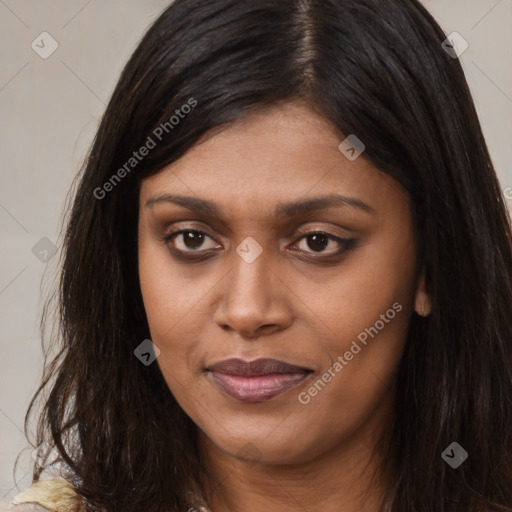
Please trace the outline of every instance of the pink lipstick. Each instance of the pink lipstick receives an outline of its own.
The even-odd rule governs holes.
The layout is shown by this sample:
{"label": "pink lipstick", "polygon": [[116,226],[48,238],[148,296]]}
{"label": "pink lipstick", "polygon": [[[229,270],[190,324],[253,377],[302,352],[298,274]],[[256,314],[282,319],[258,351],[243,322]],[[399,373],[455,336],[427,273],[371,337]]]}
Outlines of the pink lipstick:
{"label": "pink lipstick", "polygon": [[241,402],[251,403],[264,401],[272,398],[300,385],[313,370],[274,359],[259,359],[248,362],[238,359],[227,359],[209,366],[206,370],[212,375],[212,380],[224,393]]}

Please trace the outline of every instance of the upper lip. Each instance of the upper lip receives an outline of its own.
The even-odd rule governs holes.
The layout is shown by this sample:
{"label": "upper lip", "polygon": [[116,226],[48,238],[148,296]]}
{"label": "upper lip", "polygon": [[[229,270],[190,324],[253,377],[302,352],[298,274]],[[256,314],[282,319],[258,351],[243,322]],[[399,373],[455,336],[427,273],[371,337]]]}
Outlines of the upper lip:
{"label": "upper lip", "polygon": [[246,361],[237,358],[233,358],[220,361],[208,367],[208,371],[238,376],[247,376],[245,377],[273,374],[305,373],[313,371],[311,369],[291,364],[280,360],[267,358],[257,359],[253,361]]}

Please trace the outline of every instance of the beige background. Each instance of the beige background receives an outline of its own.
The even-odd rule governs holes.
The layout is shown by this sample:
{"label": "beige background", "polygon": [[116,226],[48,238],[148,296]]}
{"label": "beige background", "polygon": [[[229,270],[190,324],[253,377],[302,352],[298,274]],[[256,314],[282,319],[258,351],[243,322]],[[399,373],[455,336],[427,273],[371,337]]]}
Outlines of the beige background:
{"label": "beige background", "polygon": [[[1,150],[0,225],[1,229],[0,284],[0,502],[16,494],[15,481],[20,489],[30,484],[31,451],[22,432],[25,411],[42,373],[42,358],[38,327],[41,310],[41,280],[46,267],[46,281],[50,284],[55,278],[56,255],[50,260],[52,244],[59,244],[60,217],[71,180],[81,165],[101,114],[123,66],[144,30],[168,2],[157,0],[0,0],[0,132]],[[447,34],[457,30],[470,45],[461,58],[503,188],[512,207],[512,67],[509,62],[512,46],[512,0],[425,0],[425,4],[438,20]],[[44,30],[58,42],[58,49],[46,59],[41,58],[30,45]],[[21,465],[14,479],[13,466],[16,455],[25,448]],[[50,39],[46,39],[45,48],[49,48]]]}

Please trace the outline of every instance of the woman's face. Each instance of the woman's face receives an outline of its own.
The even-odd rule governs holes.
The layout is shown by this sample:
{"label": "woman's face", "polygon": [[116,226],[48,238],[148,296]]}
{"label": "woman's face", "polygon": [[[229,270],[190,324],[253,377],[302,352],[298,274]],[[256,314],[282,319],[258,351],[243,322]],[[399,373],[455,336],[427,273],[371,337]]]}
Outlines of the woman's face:
{"label": "woman's face", "polygon": [[139,234],[139,267],[141,288],[153,343],[161,350],[157,362],[173,395],[211,443],[224,454],[267,462],[291,463],[310,460],[341,446],[354,446],[379,434],[389,421],[393,400],[393,381],[406,339],[409,319],[415,307],[429,306],[416,263],[416,250],[407,195],[399,184],[366,161],[364,153],[353,161],[353,151],[342,153],[338,147],[345,137],[300,103],[291,103],[254,114],[224,129],[212,131],[178,161],[142,182],[140,197]]}

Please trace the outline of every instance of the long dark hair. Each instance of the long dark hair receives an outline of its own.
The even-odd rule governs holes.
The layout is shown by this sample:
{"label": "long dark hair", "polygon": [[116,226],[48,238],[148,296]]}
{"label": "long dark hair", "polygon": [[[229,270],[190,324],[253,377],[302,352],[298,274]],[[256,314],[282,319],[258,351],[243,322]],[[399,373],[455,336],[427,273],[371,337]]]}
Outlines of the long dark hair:
{"label": "long dark hair", "polygon": [[[512,510],[512,320],[512,234],[507,210],[460,63],[441,48],[446,36],[418,0],[176,0],[154,22],[127,63],[108,105],[78,181],[64,236],[62,273],[57,295],[59,328],[52,334],[60,350],[46,366],[42,383],[32,400],[25,421],[26,428],[36,399],[47,391],[35,441],[53,444],[74,475],[74,483],[91,507],[114,511],[181,511],[195,505],[188,491],[198,488],[204,472],[197,446],[197,428],[174,400],[157,364],[145,366],[134,355],[134,349],[150,335],[138,281],[137,262],[138,193],[140,181],[180,158],[207,130],[236,121],[252,110],[301,99],[345,134],[355,134],[366,146],[365,156],[382,171],[394,177],[409,193],[433,310],[426,319],[413,314],[405,352],[399,368],[393,434],[388,449],[392,482],[383,510],[396,512]],[[468,459],[454,470],[440,455],[454,441],[469,453]],[[143,145],[154,145],[143,159],[132,156]],[[42,332],[46,333],[51,300],[43,313]],[[34,467],[33,479],[38,480],[42,468]]]}

